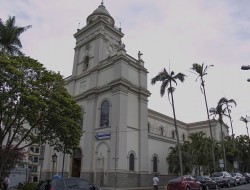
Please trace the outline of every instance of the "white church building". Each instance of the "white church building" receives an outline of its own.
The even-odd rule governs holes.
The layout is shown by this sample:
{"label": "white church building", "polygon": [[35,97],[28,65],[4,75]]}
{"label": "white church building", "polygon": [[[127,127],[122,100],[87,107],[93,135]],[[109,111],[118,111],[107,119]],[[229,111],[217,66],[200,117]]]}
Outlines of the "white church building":
{"label": "white church building", "polygon": [[[148,98],[151,94],[147,87],[147,73],[150,72],[144,66],[144,62],[141,58],[139,52],[137,58],[132,57],[126,53],[125,46],[122,42],[123,35],[121,28],[116,27],[114,20],[102,3],[94,12],[87,17],[86,26],[78,30],[74,35],[76,41],[72,75],[66,79],[66,88],[82,109],[82,128],[83,134],[78,149],[76,149],[73,155],[63,155],[63,153],[54,151],[53,148],[46,146],[44,154],[44,159],[41,169],[41,179],[49,179],[54,174],[62,175],[65,177],[80,177],[88,179],[102,186],[114,186],[115,182],[117,187],[140,186],[151,186],[152,177],[156,172],[162,181],[169,179],[168,166],[166,159],[169,152],[169,148],[176,145],[176,136],[174,130],[174,125],[173,118],[148,108]],[[192,123],[186,123],[181,121],[177,121],[181,144],[186,140],[189,134],[202,131],[209,137],[210,135],[208,122],[204,121]],[[215,120],[211,121],[213,137],[219,141],[221,135],[219,123]],[[228,127],[225,125],[223,129],[223,134],[228,135]],[[51,156],[57,154],[57,159],[53,161]]]}

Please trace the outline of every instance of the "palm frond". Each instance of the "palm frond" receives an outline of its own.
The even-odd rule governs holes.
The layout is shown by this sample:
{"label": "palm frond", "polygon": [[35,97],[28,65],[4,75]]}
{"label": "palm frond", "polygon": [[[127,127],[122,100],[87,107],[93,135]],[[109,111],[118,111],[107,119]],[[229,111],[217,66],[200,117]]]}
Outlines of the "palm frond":
{"label": "palm frond", "polygon": [[[209,67],[213,67],[215,65],[207,65],[204,70],[204,74],[207,74],[207,71]],[[204,64],[205,63],[201,64],[204,65]]]}
{"label": "palm frond", "polygon": [[191,70],[195,71],[199,76],[202,76],[203,74],[203,69],[202,65],[201,65],[197,63],[193,63]]}
{"label": "palm frond", "polygon": [[237,104],[234,99],[228,99],[224,97],[223,97],[219,100],[219,104],[227,104],[225,105],[234,104],[236,107]]}
{"label": "palm frond", "polygon": [[178,74],[174,76],[174,79],[177,79],[181,81],[182,82],[184,82],[186,75],[182,73],[178,73]]}
{"label": "palm frond", "polygon": [[237,106],[237,104],[235,100],[234,99],[230,99],[229,101],[228,99],[228,103],[235,104],[233,105]]}
{"label": "palm frond", "polygon": [[159,74],[155,76],[155,77],[151,79],[151,84],[153,85],[157,82],[159,82],[157,81],[161,82],[165,80],[169,77],[169,75],[165,69],[163,71],[159,72]]}
{"label": "palm frond", "polygon": [[21,41],[19,38],[20,35],[28,29],[31,28],[31,25],[29,25],[24,27],[20,27],[15,25],[16,19],[15,21],[15,16],[11,17],[10,15],[9,17],[5,22],[0,24],[0,49],[1,53],[5,53],[11,55],[23,55],[23,54],[20,50],[22,47]]}
{"label": "palm frond", "polygon": [[168,86],[169,82],[169,80],[164,80],[166,81],[163,81],[160,89],[160,93],[161,97],[164,96],[165,92],[165,90]]}
{"label": "palm frond", "polygon": [[242,117],[241,115],[240,121],[242,121],[247,124],[248,122],[247,117]]}
{"label": "palm frond", "polygon": [[208,68],[213,66],[214,65],[209,65],[205,66],[205,69],[204,67],[204,63],[200,64],[196,63],[193,63],[191,70],[194,70],[192,71],[196,72],[196,74],[200,77],[197,77],[196,82],[198,78],[202,78],[203,76],[207,75],[207,72]]}

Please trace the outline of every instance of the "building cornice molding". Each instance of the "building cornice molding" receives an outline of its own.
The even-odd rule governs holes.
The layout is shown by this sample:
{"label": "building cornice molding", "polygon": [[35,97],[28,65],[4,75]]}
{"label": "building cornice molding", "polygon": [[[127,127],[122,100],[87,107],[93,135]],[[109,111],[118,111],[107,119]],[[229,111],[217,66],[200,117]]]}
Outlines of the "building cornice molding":
{"label": "building cornice molding", "polygon": [[[177,139],[173,139],[169,137],[162,136],[151,133],[148,133],[148,138],[150,139],[159,141],[172,144],[172,145],[176,145],[177,143]],[[179,142],[182,143],[182,141]]]}
{"label": "building cornice molding", "polygon": [[131,93],[133,92],[137,94],[142,97],[144,97],[144,101],[146,100],[146,96],[147,98],[150,94],[151,93],[147,90],[143,88],[139,88],[136,86],[131,84],[128,80],[121,78],[114,80],[107,84],[103,86],[99,87],[92,88],[88,90],[81,94],[72,97],[76,100],[81,100],[87,98],[88,98],[88,96],[92,97],[92,95],[98,96],[100,94],[105,93],[103,92],[113,91],[113,93],[116,92],[123,92],[124,94],[128,94],[130,91]]}
{"label": "building cornice molding", "polygon": [[[156,111],[149,109],[148,110],[148,117],[162,122],[169,124],[173,126],[174,126],[174,120],[173,118],[168,116]],[[177,120],[177,126],[178,128],[187,129],[187,124],[179,120]]]}
{"label": "building cornice molding", "polygon": [[[124,34],[119,30],[120,29],[114,26],[113,27],[107,24],[104,19],[102,19],[102,18],[97,21],[92,23],[93,24],[87,25],[81,29],[78,29],[78,30],[74,35],[75,38],[79,37],[82,33],[86,33],[90,32],[91,33],[92,31],[92,34],[89,35],[93,35],[93,32],[94,32],[98,31],[95,29],[99,29],[103,28],[107,29],[117,35],[117,37],[121,37],[120,38],[124,36]],[[87,35],[86,38],[88,37]]]}

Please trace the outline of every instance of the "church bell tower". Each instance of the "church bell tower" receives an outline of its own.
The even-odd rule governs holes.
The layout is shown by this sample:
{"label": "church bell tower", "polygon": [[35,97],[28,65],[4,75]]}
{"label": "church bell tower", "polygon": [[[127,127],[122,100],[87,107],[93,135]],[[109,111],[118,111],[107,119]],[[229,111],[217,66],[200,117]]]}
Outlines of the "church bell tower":
{"label": "church bell tower", "polygon": [[[125,46],[122,41],[123,34],[121,28],[115,27],[115,22],[102,3],[92,14],[87,17],[86,26],[78,30],[74,35],[76,42],[72,76],[66,79],[66,87],[69,92],[81,107],[83,116],[82,126],[83,134],[79,148],[82,153],[81,160],[78,165],[80,169],[80,177],[87,178],[101,185],[112,186],[116,183],[117,187],[122,187],[125,177],[133,179],[131,185],[137,186],[145,180],[149,170],[148,165],[148,111],[147,102],[150,94],[147,88],[147,71],[141,58],[141,52],[138,53],[138,59],[136,59],[126,53]],[[69,177],[74,171],[73,167],[69,165]],[[134,178],[135,174],[138,177]]]}

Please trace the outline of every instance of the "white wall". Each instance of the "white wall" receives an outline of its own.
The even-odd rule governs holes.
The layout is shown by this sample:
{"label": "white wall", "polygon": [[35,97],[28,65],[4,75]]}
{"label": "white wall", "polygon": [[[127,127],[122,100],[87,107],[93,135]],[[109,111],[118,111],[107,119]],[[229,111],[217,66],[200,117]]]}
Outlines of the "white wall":
{"label": "white wall", "polygon": [[139,114],[139,109],[138,96],[137,96],[134,94],[128,93],[128,99],[127,106],[128,110],[127,115],[127,120],[128,126],[135,128],[138,128],[139,124],[138,122]]}
{"label": "white wall", "polygon": [[174,145],[160,140],[150,139],[149,138],[149,143],[148,156],[149,160],[148,161],[149,167],[149,171],[151,174],[153,169],[152,164],[152,159],[153,155],[157,155],[159,159],[158,166],[158,172],[161,174],[168,174],[168,165],[166,159],[169,152],[169,148],[172,146],[176,146]]}

